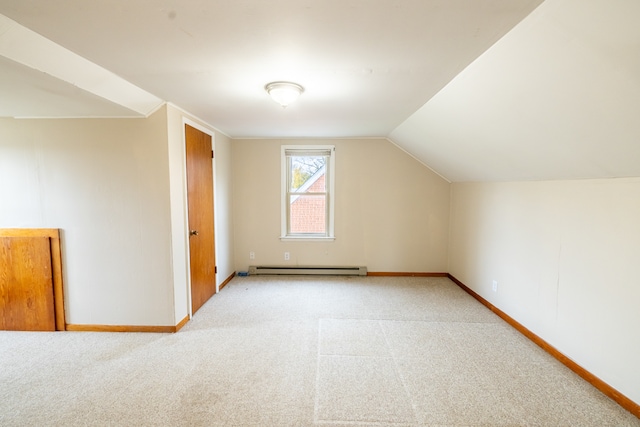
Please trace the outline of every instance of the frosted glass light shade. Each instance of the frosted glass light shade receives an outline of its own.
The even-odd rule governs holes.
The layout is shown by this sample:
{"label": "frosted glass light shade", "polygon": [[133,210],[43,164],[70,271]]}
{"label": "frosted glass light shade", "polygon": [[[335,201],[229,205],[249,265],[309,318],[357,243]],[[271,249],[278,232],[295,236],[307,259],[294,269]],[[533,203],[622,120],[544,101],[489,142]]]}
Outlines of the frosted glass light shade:
{"label": "frosted glass light shade", "polygon": [[273,82],[266,85],[265,89],[269,94],[273,100],[285,108],[294,101],[304,92],[304,88],[297,84],[289,82]]}

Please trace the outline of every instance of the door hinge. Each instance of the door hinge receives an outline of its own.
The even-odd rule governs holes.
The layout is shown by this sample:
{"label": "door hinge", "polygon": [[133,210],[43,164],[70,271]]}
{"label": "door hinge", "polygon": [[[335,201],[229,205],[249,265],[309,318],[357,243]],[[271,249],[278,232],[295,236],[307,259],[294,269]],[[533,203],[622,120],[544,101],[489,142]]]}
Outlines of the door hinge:
{"label": "door hinge", "polygon": [[214,152],[212,149],[211,154],[211,158],[214,158]]}
{"label": "door hinge", "polygon": [[218,270],[217,272],[217,266],[215,266],[214,272],[217,274]]}

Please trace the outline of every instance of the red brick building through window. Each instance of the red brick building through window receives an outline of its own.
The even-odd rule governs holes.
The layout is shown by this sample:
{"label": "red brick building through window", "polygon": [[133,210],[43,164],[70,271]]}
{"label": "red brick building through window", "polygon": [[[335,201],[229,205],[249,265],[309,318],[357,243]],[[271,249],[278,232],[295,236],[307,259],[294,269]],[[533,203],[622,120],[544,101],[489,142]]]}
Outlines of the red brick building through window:
{"label": "red brick building through window", "polygon": [[326,216],[327,212],[326,205],[325,168],[323,168],[309,180],[314,180],[305,192],[312,193],[318,193],[318,195],[301,195],[293,198],[290,207],[290,233],[309,233],[314,234],[318,233],[322,234],[326,234]]}

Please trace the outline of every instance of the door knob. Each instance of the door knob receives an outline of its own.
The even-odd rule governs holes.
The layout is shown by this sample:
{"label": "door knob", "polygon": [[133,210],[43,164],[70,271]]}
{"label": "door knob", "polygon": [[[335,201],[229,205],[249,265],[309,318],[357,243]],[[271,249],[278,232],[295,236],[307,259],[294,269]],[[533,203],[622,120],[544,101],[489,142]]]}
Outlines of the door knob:
{"label": "door knob", "polygon": [[190,236],[196,236],[198,235],[198,231],[196,230],[190,230],[189,235]]}

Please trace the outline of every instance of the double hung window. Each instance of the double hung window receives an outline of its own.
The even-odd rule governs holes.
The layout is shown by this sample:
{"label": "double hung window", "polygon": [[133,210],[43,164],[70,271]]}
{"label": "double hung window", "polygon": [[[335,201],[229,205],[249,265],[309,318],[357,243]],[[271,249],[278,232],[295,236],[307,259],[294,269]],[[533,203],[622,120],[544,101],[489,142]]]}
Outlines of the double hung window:
{"label": "double hung window", "polygon": [[332,239],[334,235],[333,224],[333,207],[335,146],[282,146],[282,238]]}

